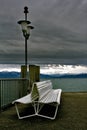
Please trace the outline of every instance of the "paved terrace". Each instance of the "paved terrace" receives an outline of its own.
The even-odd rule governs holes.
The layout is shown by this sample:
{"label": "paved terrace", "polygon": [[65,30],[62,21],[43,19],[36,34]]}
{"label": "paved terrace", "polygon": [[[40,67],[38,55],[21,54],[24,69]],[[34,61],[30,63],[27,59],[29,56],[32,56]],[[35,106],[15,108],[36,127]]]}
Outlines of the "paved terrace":
{"label": "paved terrace", "polygon": [[[57,116],[55,120],[49,120],[44,118],[38,117],[31,117],[26,119],[20,120],[19,121],[16,114],[15,107],[13,106],[8,108],[1,112],[0,113],[0,130],[86,130],[87,128],[87,93],[62,93],[61,104],[59,108]],[[48,110],[49,112],[49,108],[47,108]]]}

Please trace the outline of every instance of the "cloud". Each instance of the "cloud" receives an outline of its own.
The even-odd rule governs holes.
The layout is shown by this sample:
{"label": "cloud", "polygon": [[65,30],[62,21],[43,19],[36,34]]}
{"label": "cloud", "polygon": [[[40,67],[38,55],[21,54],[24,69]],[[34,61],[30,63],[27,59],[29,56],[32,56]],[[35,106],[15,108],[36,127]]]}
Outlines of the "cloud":
{"label": "cloud", "polygon": [[18,0],[12,1],[14,0],[8,0],[8,2],[6,2],[6,0],[0,1],[0,19],[1,17],[0,24],[0,59],[1,63],[14,63],[12,62],[20,63],[24,62],[24,40],[20,27],[17,23],[18,20],[24,19],[24,15],[23,13],[24,9],[24,5],[29,7],[29,11],[28,18],[32,23],[30,24],[34,25],[35,29],[31,31],[31,35],[29,40],[28,41],[28,57],[29,63],[52,63],[54,62],[60,64],[58,63],[65,64],[87,64],[87,12],[87,1],[85,0],[43,0],[36,0],[38,1],[33,0],[27,1],[29,0],[22,0],[16,1]]}
{"label": "cloud", "polygon": [[58,65],[52,64],[54,65],[50,64],[49,65],[45,65],[43,66],[42,64],[41,68],[40,73],[47,74],[75,74],[86,73],[87,71],[87,66],[83,66],[77,65],[78,66],[70,65]]}

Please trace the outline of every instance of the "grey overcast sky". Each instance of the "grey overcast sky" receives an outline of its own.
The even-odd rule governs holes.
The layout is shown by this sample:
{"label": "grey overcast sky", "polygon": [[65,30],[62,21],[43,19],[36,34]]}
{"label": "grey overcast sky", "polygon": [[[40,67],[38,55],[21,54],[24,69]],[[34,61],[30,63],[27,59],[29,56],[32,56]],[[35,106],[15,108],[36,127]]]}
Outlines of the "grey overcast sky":
{"label": "grey overcast sky", "polygon": [[29,8],[28,19],[35,28],[35,29],[31,31],[31,35],[29,40],[28,41],[28,63],[33,63],[35,64],[40,63],[44,63],[71,64],[80,64],[87,65],[87,0],[0,0],[0,63],[8,63],[12,64],[15,63],[24,63],[24,38],[21,30],[20,25],[17,24],[17,21],[25,19],[24,18],[24,7],[26,6]]}

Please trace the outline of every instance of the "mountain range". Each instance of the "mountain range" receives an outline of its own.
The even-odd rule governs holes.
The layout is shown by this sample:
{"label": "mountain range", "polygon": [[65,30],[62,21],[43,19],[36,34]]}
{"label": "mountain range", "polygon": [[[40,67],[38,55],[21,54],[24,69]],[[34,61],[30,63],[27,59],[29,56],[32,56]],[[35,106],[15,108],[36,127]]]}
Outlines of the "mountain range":
{"label": "mountain range", "polygon": [[45,74],[40,74],[40,78],[87,78],[87,73],[84,73],[80,74],[53,74],[49,75]]}
{"label": "mountain range", "polygon": [[[87,78],[87,73],[82,73],[80,74],[40,74],[40,78]],[[20,78],[20,72],[16,72],[12,71],[13,72],[9,72],[5,71],[7,72],[4,71],[2,72],[0,72],[0,78]]]}

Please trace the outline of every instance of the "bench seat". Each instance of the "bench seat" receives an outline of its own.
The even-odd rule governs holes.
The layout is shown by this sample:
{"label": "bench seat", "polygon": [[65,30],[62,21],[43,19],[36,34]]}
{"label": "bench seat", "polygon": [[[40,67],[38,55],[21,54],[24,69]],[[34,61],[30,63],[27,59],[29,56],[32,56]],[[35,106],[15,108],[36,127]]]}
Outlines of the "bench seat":
{"label": "bench seat", "polygon": [[17,103],[19,103],[28,104],[32,102],[31,97],[31,93],[23,97],[12,102],[12,104]]}

